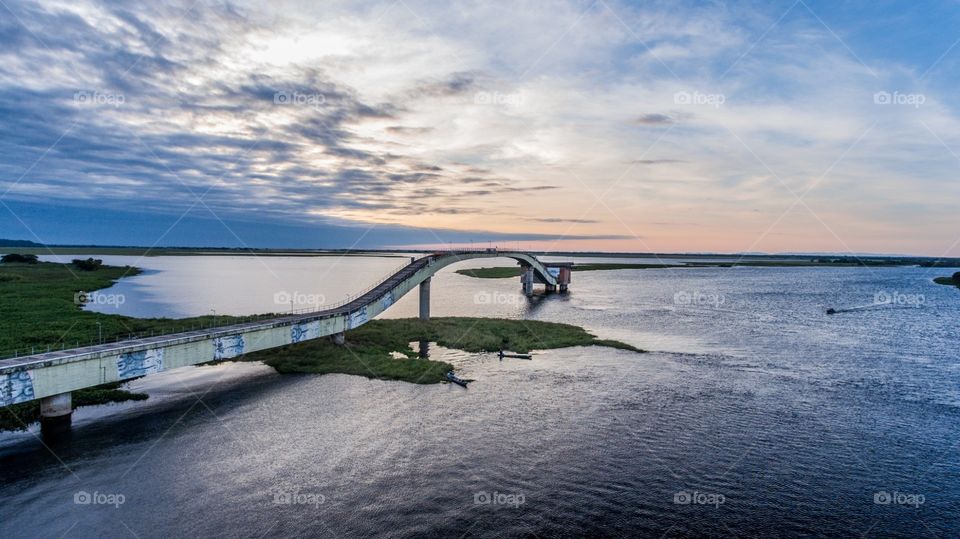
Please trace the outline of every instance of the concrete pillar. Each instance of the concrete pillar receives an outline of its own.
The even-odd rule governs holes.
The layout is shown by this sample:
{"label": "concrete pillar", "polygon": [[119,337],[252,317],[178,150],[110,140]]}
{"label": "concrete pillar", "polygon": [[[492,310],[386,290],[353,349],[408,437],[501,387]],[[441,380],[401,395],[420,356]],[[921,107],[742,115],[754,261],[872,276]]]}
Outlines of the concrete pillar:
{"label": "concrete pillar", "polygon": [[533,296],[534,280],[534,273],[533,268],[529,266],[522,267],[523,272],[521,277],[523,294],[528,297]]}
{"label": "concrete pillar", "polygon": [[339,333],[333,334],[332,339],[333,337],[333,342],[338,345],[344,345],[345,343],[345,332],[341,332]]}
{"label": "concrete pillar", "polygon": [[419,305],[419,320],[429,320],[430,316],[430,287],[432,278],[428,278],[420,284],[419,293],[420,304]]}
{"label": "concrete pillar", "polygon": [[49,434],[54,434],[62,431],[69,430],[71,424],[72,406],[72,392],[67,392],[46,397],[40,399],[40,420],[42,432]]}

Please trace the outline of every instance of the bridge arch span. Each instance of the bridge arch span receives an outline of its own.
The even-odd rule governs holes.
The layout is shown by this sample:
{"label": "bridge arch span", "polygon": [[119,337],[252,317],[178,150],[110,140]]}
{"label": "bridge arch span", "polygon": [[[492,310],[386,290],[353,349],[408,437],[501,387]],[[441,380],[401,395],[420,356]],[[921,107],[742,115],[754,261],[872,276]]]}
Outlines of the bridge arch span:
{"label": "bridge arch span", "polygon": [[[419,286],[420,294],[420,318],[424,320],[429,319],[430,293],[431,279],[436,273],[450,265],[467,260],[487,258],[507,258],[515,260],[522,267],[521,280],[524,295],[532,295],[534,281],[547,285],[548,290],[556,290],[558,286],[565,291],[568,281],[563,282],[549,271],[547,266],[532,254],[516,251],[482,250],[484,251],[452,251],[435,253],[414,261],[396,274],[400,275],[409,269],[417,268],[409,280],[391,289],[390,296],[394,301],[408,292],[415,286]],[[371,302],[364,302],[366,306]]]}

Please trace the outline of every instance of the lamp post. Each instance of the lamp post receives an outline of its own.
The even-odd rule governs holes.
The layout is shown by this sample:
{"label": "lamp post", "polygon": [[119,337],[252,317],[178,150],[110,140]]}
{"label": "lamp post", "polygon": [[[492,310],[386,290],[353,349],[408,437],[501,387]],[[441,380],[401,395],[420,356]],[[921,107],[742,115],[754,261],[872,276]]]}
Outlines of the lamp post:
{"label": "lamp post", "polygon": [[98,328],[98,338],[99,344],[103,344],[102,330],[102,326],[101,322],[97,319],[96,324]]}

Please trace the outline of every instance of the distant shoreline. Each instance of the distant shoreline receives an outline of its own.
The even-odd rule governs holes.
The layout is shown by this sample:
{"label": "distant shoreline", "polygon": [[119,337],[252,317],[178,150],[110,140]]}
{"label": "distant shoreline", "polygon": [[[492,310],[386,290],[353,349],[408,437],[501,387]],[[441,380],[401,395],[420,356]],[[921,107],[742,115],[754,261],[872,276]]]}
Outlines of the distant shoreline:
{"label": "distant shoreline", "polygon": [[[532,250],[528,252],[536,256],[547,256],[577,258],[646,258],[698,262],[703,266],[721,266],[725,264],[744,266],[798,267],[803,266],[870,266],[879,267],[908,266],[960,268],[960,259],[947,259],[932,257],[781,255],[696,254],[567,252],[548,252]],[[275,257],[370,257],[397,258],[405,257],[407,253],[431,253],[435,250],[411,249],[365,249],[351,250],[291,249],[255,249],[170,247],[156,248],[134,247],[72,246],[4,246],[0,243],[0,254],[70,255],[121,256],[155,257],[164,256],[252,256]],[[687,267],[692,264],[651,263],[643,264],[632,264],[624,262],[618,265],[661,267]],[[597,267],[603,264],[590,264]]]}
{"label": "distant shoreline", "polygon": [[[400,257],[407,253],[431,253],[444,247],[432,249],[398,247],[369,249],[248,248],[224,247],[197,247],[167,246],[163,247],[42,244],[20,240],[9,240],[0,238],[0,254],[75,255],[81,254],[96,255],[165,256],[214,256],[219,255],[242,256],[371,256]],[[525,252],[539,256],[610,258],[645,258],[683,260],[698,260],[740,262],[791,262],[804,262],[829,261],[837,264],[862,265],[918,265],[930,267],[960,267],[960,258],[949,258],[926,256],[869,254],[823,254],[711,253],[662,253],[579,251],[547,251],[532,249],[521,249]],[[508,245],[499,247],[503,251],[514,250]],[[452,249],[467,247],[461,246],[446,247]],[[486,244],[476,244],[481,247]]]}
{"label": "distant shoreline", "polygon": [[[682,264],[668,264],[592,263],[574,264],[571,269],[576,272],[633,269],[686,269],[709,268],[755,267],[780,268],[841,267],[895,267],[916,266],[920,264],[900,259],[891,259],[887,261],[880,261],[872,260],[861,263],[854,261],[819,260],[759,260],[705,263],[706,262],[694,262]],[[456,273],[471,277],[488,279],[511,278],[520,276],[521,272],[520,268],[515,266],[503,267],[488,267],[456,270]]]}

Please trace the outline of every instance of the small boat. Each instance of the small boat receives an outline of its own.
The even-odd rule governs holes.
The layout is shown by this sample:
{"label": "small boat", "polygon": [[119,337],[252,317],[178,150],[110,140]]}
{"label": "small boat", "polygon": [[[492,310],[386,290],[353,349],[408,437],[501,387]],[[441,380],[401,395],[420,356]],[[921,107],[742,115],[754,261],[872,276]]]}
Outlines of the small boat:
{"label": "small boat", "polygon": [[513,358],[531,360],[532,356],[528,354],[514,354],[506,353],[502,350],[499,351],[499,356],[501,360],[506,357],[507,358]]}
{"label": "small boat", "polygon": [[467,387],[468,381],[462,379],[456,376],[452,371],[447,371],[446,376],[447,380],[451,382],[459,385],[465,388]]}

